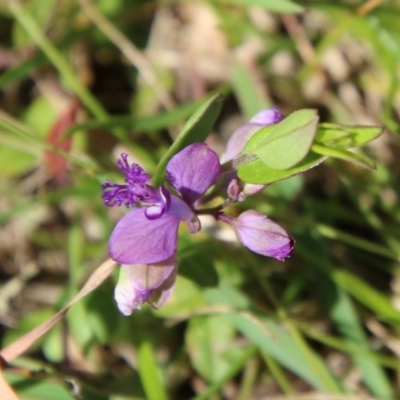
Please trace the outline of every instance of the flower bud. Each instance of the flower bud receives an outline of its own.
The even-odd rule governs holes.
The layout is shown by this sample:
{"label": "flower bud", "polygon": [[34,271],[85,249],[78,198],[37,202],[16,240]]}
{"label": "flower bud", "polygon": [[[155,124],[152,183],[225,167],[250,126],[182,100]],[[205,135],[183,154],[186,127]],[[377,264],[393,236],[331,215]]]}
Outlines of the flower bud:
{"label": "flower bud", "polygon": [[250,196],[258,193],[263,190],[266,186],[267,185],[261,184],[253,184],[247,183],[244,185],[243,192],[245,196]]}
{"label": "flower bud", "polygon": [[249,210],[242,213],[237,219],[221,214],[219,215],[219,219],[231,225],[233,228],[239,240],[244,246],[257,253],[266,256],[275,258],[281,261],[290,256],[294,247],[294,241],[282,227],[265,216],[253,210]]}
{"label": "flower bud", "polygon": [[275,108],[270,108],[272,109],[266,109],[261,111],[251,118],[250,123],[255,123],[260,124],[264,126],[266,126],[280,122],[284,117],[282,113],[279,109]]}
{"label": "flower bud", "polygon": [[227,190],[227,194],[229,199],[235,201],[243,201],[245,200],[245,196],[243,196],[242,191],[242,187],[241,182],[239,179],[235,178],[229,182]]}

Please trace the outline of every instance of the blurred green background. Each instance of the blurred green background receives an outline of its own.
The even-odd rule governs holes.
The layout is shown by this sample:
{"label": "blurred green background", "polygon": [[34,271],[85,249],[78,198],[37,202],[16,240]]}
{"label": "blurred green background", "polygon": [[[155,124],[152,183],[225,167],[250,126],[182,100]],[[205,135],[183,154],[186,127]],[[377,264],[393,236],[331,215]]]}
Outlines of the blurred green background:
{"label": "blurred green background", "polygon": [[113,161],[125,150],[151,174],[185,122],[208,97],[219,92],[224,95],[222,110],[206,142],[221,155],[232,132],[262,108],[276,105],[287,115],[299,108],[317,108],[322,121],[353,125],[385,125],[385,133],[361,151],[376,160],[377,170],[366,170],[353,164],[330,160],[306,173],[278,183],[231,209],[233,214],[252,207],[279,222],[296,238],[294,255],[283,264],[239,247],[231,231],[204,220],[202,234],[192,237],[182,228],[178,253],[180,274],[172,299],[158,312],[146,306],[127,318],[120,315],[112,298],[116,274],[72,308],[65,319],[7,368],[5,375],[21,399],[61,400],[186,399],[305,399],[399,399],[400,307],[399,117],[400,1],[315,0],[303,1],[276,0],[134,0],[0,0],[0,315],[2,348],[53,315],[73,297],[91,272],[107,258],[107,240],[122,211],[103,206],[99,185],[107,179],[121,179]]}

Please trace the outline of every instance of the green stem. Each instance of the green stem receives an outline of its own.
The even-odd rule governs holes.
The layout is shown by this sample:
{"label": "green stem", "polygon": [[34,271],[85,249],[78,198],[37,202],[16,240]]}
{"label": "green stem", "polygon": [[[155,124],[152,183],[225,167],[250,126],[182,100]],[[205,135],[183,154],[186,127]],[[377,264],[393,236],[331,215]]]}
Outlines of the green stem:
{"label": "green stem", "polygon": [[362,348],[355,345],[348,344],[337,338],[326,334],[325,332],[322,333],[318,332],[313,328],[305,324],[301,324],[300,328],[304,333],[308,337],[326,346],[339,351],[349,354],[351,356],[362,356],[367,357],[372,360],[387,368],[395,370],[399,370],[400,364],[399,360],[394,357],[378,354],[365,350],[365,348]]}
{"label": "green stem", "polygon": [[243,369],[241,382],[240,383],[238,393],[236,396],[235,400],[246,400],[252,397],[253,389],[255,385],[258,377],[259,365],[259,359],[253,356],[246,364]]}
{"label": "green stem", "polygon": [[271,374],[275,379],[278,384],[282,390],[286,395],[291,395],[296,394],[294,390],[281,367],[267,352],[262,352],[262,356]]}
{"label": "green stem", "polygon": [[342,232],[329,226],[321,224],[317,224],[316,227],[319,233],[325,237],[332,239],[338,240],[342,242],[364,250],[365,251],[379,255],[396,261],[400,261],[400,255],[396,252],[383,246],[373,243],[369,241],[344,232]]}

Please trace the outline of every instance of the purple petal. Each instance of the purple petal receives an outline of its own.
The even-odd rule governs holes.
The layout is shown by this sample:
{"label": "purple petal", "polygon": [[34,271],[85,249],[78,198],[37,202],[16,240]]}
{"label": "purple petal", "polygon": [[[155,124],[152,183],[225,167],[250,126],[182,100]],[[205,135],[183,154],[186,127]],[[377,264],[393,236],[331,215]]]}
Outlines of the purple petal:
{"label": "purple petal", "polygon": [[171,195],[170,207],[168,211],[168,215],[172,216],[187,223],[189,230],[191,234],[197,233],[201,228],[201,224],[198,217],[188,205],[188,204],[178,197]]}
{"label": "purple petal", "polygon": [[175,254],[167,259],[156,263],[149,264],[145,264],[129,266],[123,266],[127,271],[128,276],[132,284],[137,290],[142,292],[148,290],[153,290],[161,286],[166,280],[176,269],[177,263]]}
{"label": "purple petal", "polygon": [[116,206],[120,206],[123,204],[127,207],[131,207],[135,206],[135,205],[138,200],[138,196],[132,191],[130,189],[128,185],[123,185],[115,184],[108,181],[101,185],[102,192],[102,197],[105,205],[111,207]]}
{"label": "purple petal", "polygon": [[154,309],[158,309],[165,304],[173,292],[176,275],[173,278],[173,283],[171,284],[167,283],[167,280],[165,283],[165,288],[164,285],[154,291],[148,300],[148,302]]}
{"label": "purple petal", "polygon": [[114,291],[114,297],[117,303],[118,308],[123,315],[127,316],[131,315],[132,311],[136,309],[140,309],[141,305],[147,300],[151,293],[151,291],[141,292],[137,291],[132,284],[128,276],[126,269],[121,267],[119,273],[119,279]]}
{"label": "purple petal", "polygon": [[294,247],[294,241],[281,226],[254,210],[250,210],[241,214],[236,220],[232,220],[232,225],[234,228],[238,238],[243,245],[256,253],[275,258],[281,261],[290,256]]}
{"label": "purple petal", "polygon": [[148,302],[153,308],[157,309],[161,307],[169,298],[172,293],[175,284],[177,271],[177,267],[176,262],[173,270],[172,269],[170,274],[159,287],[154,290],[148,300]]}
{"label": "purple petal", "polygon": [[188,146],[174,156],[169,162],[166,169],[167,179],[176,190],[181,194],[183,199],[189,204],[193,204],[199,198],[214,184],[219,180],[221,173],[219,159],[215,152],[210,149],[206,143],[195,143]]}
{"label": "purple petal", "polygon": [[171,199],[171,195],[167,189],[162,185],[158,190],[158,195],[156,199],[154,204],[149,206],[145,209],[145,214],[148,219],[152,220],[160,218],[164,213],[164,212],[170,208]]}
{"label": "purple petal", "polygon": [[128,161],[128,156],[126,153],[122,153],[121,158],[117,161],[117,165],[119,168],[126,176],[125,181],[131,185],[138,184],[144,184],[151,179],[138,164],[134,163],[130,165]]}
{"label": "purple petal", "polygon": [[161,262],[152,264],[130,265],[123,265],[121,268],[118,282],[115,291],[115,297],[118,307],[122,314],[126,315],[130,315],[134,309],[139,309],[144,302],[149,302],[153,307],[158,308],[165,303],[172,291],[175,282],[177,267],[176,258],[175,255]]}
{"label": "purple petal", "polygon": [[165,211],[165,209],[161,203],[160,205],[156,205],[150,206],[145,208],[145,214],[148,219],[151,220],[159,219]]}
{"label": "purple petal", "polygon": [[145,208],[136,208],[131,211],[122,218],[117,224],[111,235],[109,243],[109,254],[111,259],[121,264],[145,264],[158,262],[167,259],[175,253],[177,244],[177,232],[179,223],[179,219],[165,213],[159,219],[149,220],[145,215]]}
{"label": "purple petal", "polygon": [[236,178],[234,178],[230,180],[230,181],[227,188],[227,192],[228,198],[234,201],[243,201],[241,194],[242,190],[242,185],[240,180]]}
{"label": "purple petal", "polygon": [[255,184],[245,183],[243,190],[244,195],[246,196],[250,196],[258,193],[263,190],[266,186],[267,185],[259,184]]}

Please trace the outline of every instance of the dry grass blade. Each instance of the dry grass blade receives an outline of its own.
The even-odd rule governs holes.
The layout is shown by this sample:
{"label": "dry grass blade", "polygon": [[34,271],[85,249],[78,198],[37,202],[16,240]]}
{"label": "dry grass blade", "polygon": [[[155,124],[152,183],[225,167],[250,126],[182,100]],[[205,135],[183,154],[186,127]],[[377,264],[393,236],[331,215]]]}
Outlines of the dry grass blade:
{"label": "dry grass blade", "polygon": [[384,0],[370,0],[368,1],[359,7],[358,6],[357,13],[360,15],[365,15],[369,13],[376,8],[382,4]]}
{"label": "dry grass blade", "polygon": [[15,393],[11,388],[7,381],[5,379],[1,370],[0,368],[0,400],[18,400],[18,398]]}
{"label": "dry grass blade", "polygon": [[9,362],[25,352],[33,343],[46,333],[60,320],[61,320],[68,311],[70,307],[99,286],[112,272],[116,265],[114,261],[108,259],[95,270],[81,290],[63,309],[46,321],[13,343],[2,350],[0,354],[2,361]]}

